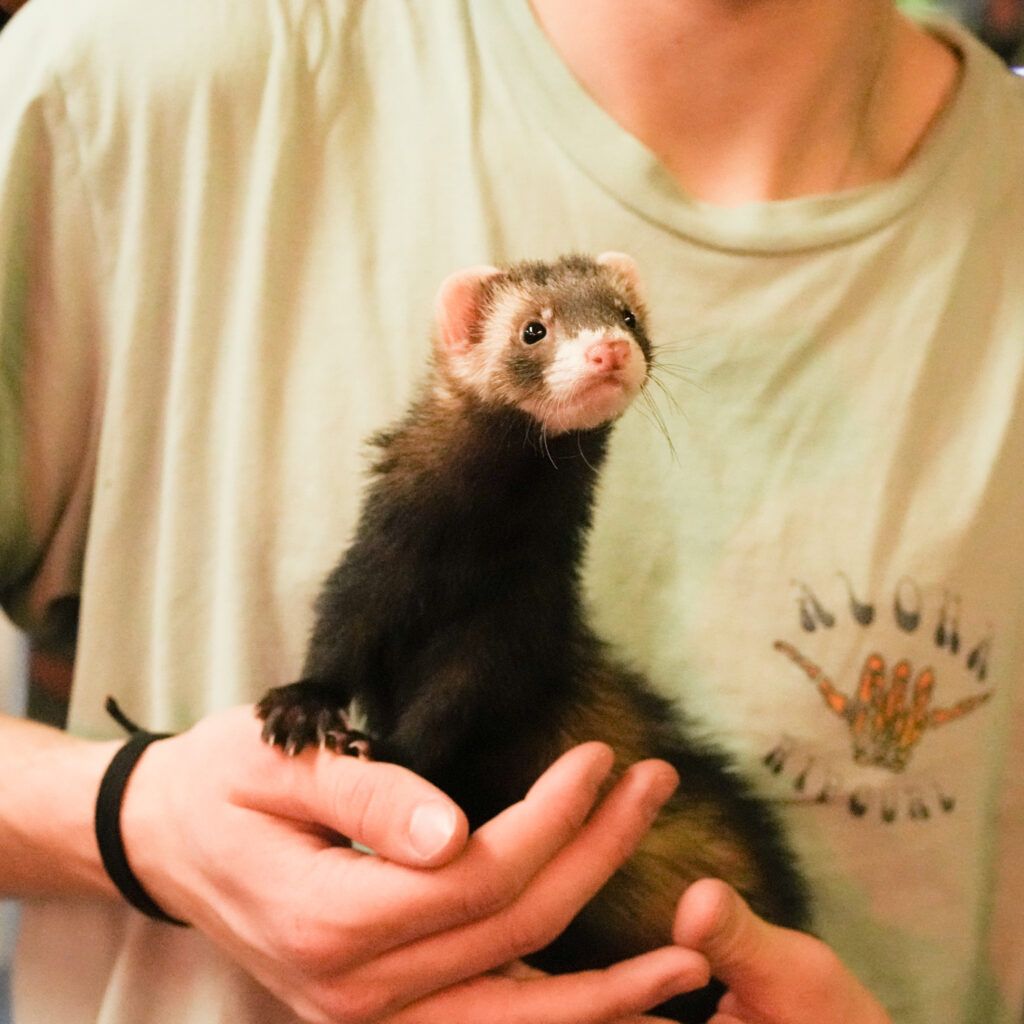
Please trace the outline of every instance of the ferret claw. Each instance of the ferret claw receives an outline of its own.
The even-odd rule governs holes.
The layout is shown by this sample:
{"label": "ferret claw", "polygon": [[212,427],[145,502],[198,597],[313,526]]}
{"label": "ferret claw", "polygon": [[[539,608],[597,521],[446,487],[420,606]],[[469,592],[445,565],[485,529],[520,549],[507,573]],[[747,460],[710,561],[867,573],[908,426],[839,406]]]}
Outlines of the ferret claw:
{"label": "ferret claw", "polygon": [[330,747],[330,736],[332,727],[336,720],[337,713],[327,708],[322,708],[316,716],[316,733],[318,744],[321,748]]}
{"label": "ferret claw", "polygon": [[263,740],[272,745],[277,742],[277,735],[276,733],[277,725],[284,713],[284,708],[277,707],[269,712],[264,722],[261,735]]}
{"label": "ferret claw", "polygon": [[301,682],[269,691],[257,706],[257,714],[264,719],[262,739],[269,744],[280,747],[284,754],[290,757],[298,756],[307,746],[317,746],[340,755],[351,756],[365,760],[370,759],[370,741],[364,734],[351,728],[343,709],[332,703],[329,696],[317,693]]}
{"label": "ferret claw", "polygon": [[371,748],[369,738],[356,731],[349,733],[348,741],[345,746],[343,753],[361,760],[371,760]]}

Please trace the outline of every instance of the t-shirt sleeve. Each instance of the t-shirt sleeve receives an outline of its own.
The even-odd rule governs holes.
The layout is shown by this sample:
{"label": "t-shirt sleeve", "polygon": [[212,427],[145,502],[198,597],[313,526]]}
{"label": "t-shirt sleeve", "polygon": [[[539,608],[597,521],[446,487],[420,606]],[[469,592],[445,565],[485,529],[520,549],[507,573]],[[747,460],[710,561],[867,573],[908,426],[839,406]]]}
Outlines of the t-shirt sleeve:
{"label": "t-shirt sleeve", "polygon": [[82,140],[76,136],[70,112],[74,96],[67,83],[72,68],[67,44],[56,31],[50,8],[45,4],[37,11],[28,6],[0,36],[0,202],[0,600],[11,616],[28,629],[40,627],[52,603],[77,591],[84,551],[87,516],[95,469],[95,409],[102,369],[100,322],[96,314],[97,284],[104,270],[79,161]]}

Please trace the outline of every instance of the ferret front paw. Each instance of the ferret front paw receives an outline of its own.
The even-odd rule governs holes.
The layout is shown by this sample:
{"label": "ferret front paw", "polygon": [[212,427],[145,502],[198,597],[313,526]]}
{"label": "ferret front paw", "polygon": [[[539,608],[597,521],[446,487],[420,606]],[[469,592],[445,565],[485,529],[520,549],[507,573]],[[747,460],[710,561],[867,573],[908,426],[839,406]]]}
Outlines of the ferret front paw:
{"label": "ferret front paw", "polygon": [[256,707],[257,716],[263,720],[262,738],[265,742],[279,747],[289,756],[297,755],[308,746],[320,746],[341,754],[368,760],[370,756],[370,740],[366,735],[352,728],[343,708],[338,705],[336,697],[315,683],[307,680],[269,690]]}

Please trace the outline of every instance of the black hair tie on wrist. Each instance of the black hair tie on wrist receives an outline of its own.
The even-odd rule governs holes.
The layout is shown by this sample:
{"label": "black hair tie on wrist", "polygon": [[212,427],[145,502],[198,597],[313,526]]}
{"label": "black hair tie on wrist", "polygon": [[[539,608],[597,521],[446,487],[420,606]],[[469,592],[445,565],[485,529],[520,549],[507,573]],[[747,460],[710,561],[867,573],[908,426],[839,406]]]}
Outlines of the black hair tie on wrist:
{"label": "black hair tie on wrist", "polygon": [[132,906],[153,919],[176,926],[187,927],[186,923],[167,914],[148,894],[130,867],[124,846],[120,820],[123,797],[131,773],[142,754],[151,743],[169,737],[172,733],[153,734],[143,730],[125,716],[113,698],[107,698],[106,710],[131,736],[117,752],[106,769],[99,788],[95,809],[95,832],[103,864],[108,875],[119,891]]}

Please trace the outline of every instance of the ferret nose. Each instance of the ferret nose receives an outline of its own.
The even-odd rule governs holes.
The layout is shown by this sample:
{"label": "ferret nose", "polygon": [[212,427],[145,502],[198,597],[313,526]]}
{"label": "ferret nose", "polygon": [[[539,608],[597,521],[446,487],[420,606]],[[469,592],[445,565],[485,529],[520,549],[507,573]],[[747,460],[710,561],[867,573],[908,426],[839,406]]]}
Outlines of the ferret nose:
{"label": "ferret nose", "polygon": [[630,354],[630,345],[628,341],[618,339],[616,340],[603,340],[595,343],[586,349],[585,356],[587,363],[595,369],[606,371],[619,370],[625,366],[629,360]]}

